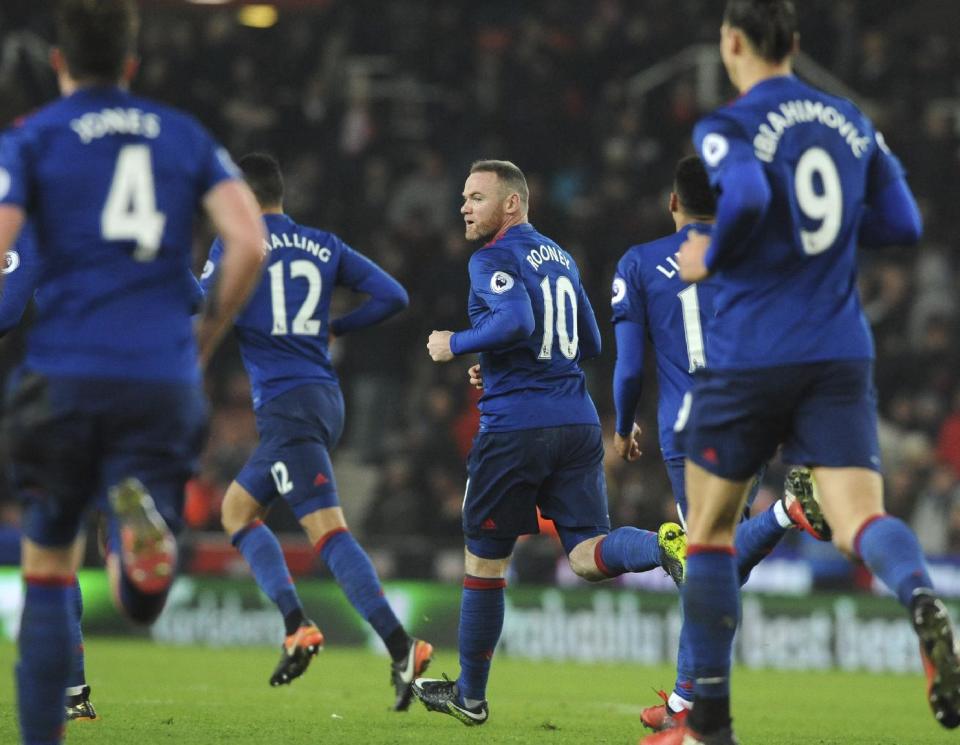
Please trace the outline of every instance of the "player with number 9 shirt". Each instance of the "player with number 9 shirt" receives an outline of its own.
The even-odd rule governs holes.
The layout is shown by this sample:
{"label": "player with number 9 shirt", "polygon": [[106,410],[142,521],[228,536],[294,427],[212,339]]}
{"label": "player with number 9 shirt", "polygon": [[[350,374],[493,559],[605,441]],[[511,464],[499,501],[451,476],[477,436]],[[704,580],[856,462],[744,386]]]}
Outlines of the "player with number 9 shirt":
{"label": "player with number 9 shirt", "polygon": [[678,423],[685,449],[690,543],[683,606],[694,647],[694,704],[686,725],[645,738],[644,745],[735,745],[730,716],[730,659],[739,610],[733,534],[751,474],[782,445],[783,461],[811,467],[836,547],[848,555],[862,560],[910,612],[928,679],[928,698],[936,719],[946,728],[960,726],[960,664],[947,611],[935,593],[917,540],[907,525],[884,512],[873,379],[873,342],[857,293],[856,246],[916,243],[921,231],[919,213],[900,164],[866,116],[853,103],[810,86],[792,75],[791,58],[798,44],[796,11],[789,0],[728,0],[721,29],[720,52],[729,77],[741,96],[697,123],[693,138],[719,199],[713,235],[690,234],[679,250],[680,278],[694,283],[712,276],[717,288],[716,315],[706,330],[711,342],[711,366],[697,373],[687,417]]}

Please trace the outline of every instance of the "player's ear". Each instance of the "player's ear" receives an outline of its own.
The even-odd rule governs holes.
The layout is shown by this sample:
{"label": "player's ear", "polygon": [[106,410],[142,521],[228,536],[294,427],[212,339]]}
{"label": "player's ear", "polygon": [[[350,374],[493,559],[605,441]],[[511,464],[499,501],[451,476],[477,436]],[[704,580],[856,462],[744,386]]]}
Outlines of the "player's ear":
{"label": "player's ear", "polygon": [[680,209],[679,198],[676,192],[671,192],[669,199],[669,211],[673,214],[677,213]]}
{"label": "player's ear", "polygon": [[518,193],[514,192],[508,196],[504,206],[505,212],[512,214],[520,210],[520,198]]}
{"label": "player's ear", "polygon": [[66,68],[66,61],[62,51],[59,47],[55,46],[51,48],[49,55],[49,61],[52,68],[58,76],[67,71]]}
{"label": "player's ear", "polygon": [[125,58],[122,73],[122,79],[124,83],[130,83],[136,75],[139,69],[140,63],[139,57],[133,55],[129,55]]}

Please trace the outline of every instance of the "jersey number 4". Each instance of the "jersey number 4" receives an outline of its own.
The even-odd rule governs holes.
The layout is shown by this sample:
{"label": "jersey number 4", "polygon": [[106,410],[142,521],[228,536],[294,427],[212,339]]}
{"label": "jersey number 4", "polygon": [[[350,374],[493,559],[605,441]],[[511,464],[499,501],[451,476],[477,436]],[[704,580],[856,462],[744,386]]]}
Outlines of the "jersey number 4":
{"label": "jersey number 4", "polygon": [[137,244],[132,255],[135,260],[145,262],[154,260],[160,248],[166,217],[156,206],[156,198],[150,148],[146,145],[124,145],[119,151],[109,192],[101,216],[101,234],[104,239],[110,241],[133,241]]}
{"label": "jersey number 4", "polygon": [[[578,349],[578,307],[576,293],[572,283],[568,277],[561,275],[556,279],[556,303],[551,289],[549,277],[545,277],[540,284],[544,305],[543,334],[541,347],[538,358],[542,360],[552,359],[552,352],[554,336],[554,317],[555,319],[556,335],[561,354],[567,359],[572,360],[576,357]],[[568,330],[567,301],[571,307],[570,316],[572,320],[572,335]]]}
{"label": "jersey number 4", "polygon": [[[317,336],[320,331],[320,321],[312,318],[321,297],[322,277],[319,269],[310,261],[299,259],[289,263],[290,279],[303,278],[308,282],[307,294],[292,323],[292,334]],[[272,335],[285,335],[289,334],[284,277],[284,262],[279,261],[269,266],[272,313],[273,317]]]}

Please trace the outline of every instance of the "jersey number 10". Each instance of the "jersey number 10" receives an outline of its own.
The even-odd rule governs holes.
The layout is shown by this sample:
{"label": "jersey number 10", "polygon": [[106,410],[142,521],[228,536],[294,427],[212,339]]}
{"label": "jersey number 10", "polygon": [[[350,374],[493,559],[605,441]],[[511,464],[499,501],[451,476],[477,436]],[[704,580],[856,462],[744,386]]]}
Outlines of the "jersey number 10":
{"label": "jersey number 10", "polygon": [[[578,307],[576,293],[572,283],[568,277],[561,275],[556,279],[556,303],[551,291],[550,278],[546,276],[540,284],[543,300],[544,310],[542,343],[538,359],[551,360],[554,336],[554,319],[555,317],[556,334],[561,354],[567,359],[574,360],[578,350]],[[572,325],[572,336],[567,327],[567,300],[571,307]]]}

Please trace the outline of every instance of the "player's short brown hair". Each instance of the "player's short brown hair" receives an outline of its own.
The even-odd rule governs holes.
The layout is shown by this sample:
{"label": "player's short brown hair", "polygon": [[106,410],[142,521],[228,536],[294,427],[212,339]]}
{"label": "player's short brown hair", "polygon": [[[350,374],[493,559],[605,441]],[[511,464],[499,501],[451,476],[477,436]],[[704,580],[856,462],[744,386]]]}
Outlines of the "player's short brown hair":
{"label": "player's short brown hair", "polygon": [[64,56],[69,73],[74,79],[92,79],[112,83],[121,80],[126,57],[135,52],[139,23],[139,13],[133,0],[60,0],[56,15],[56,28],[58,44]]}
{"label": "player's short brown hair", "polygon": [[525,176],[521,169],[512,162],[504,160],[487,159],[475,161],[471,166],[470,173],[485,172],[495,173],[506,188],[517,193],[523,206],[527,207],[529,203],[529,191]]}

